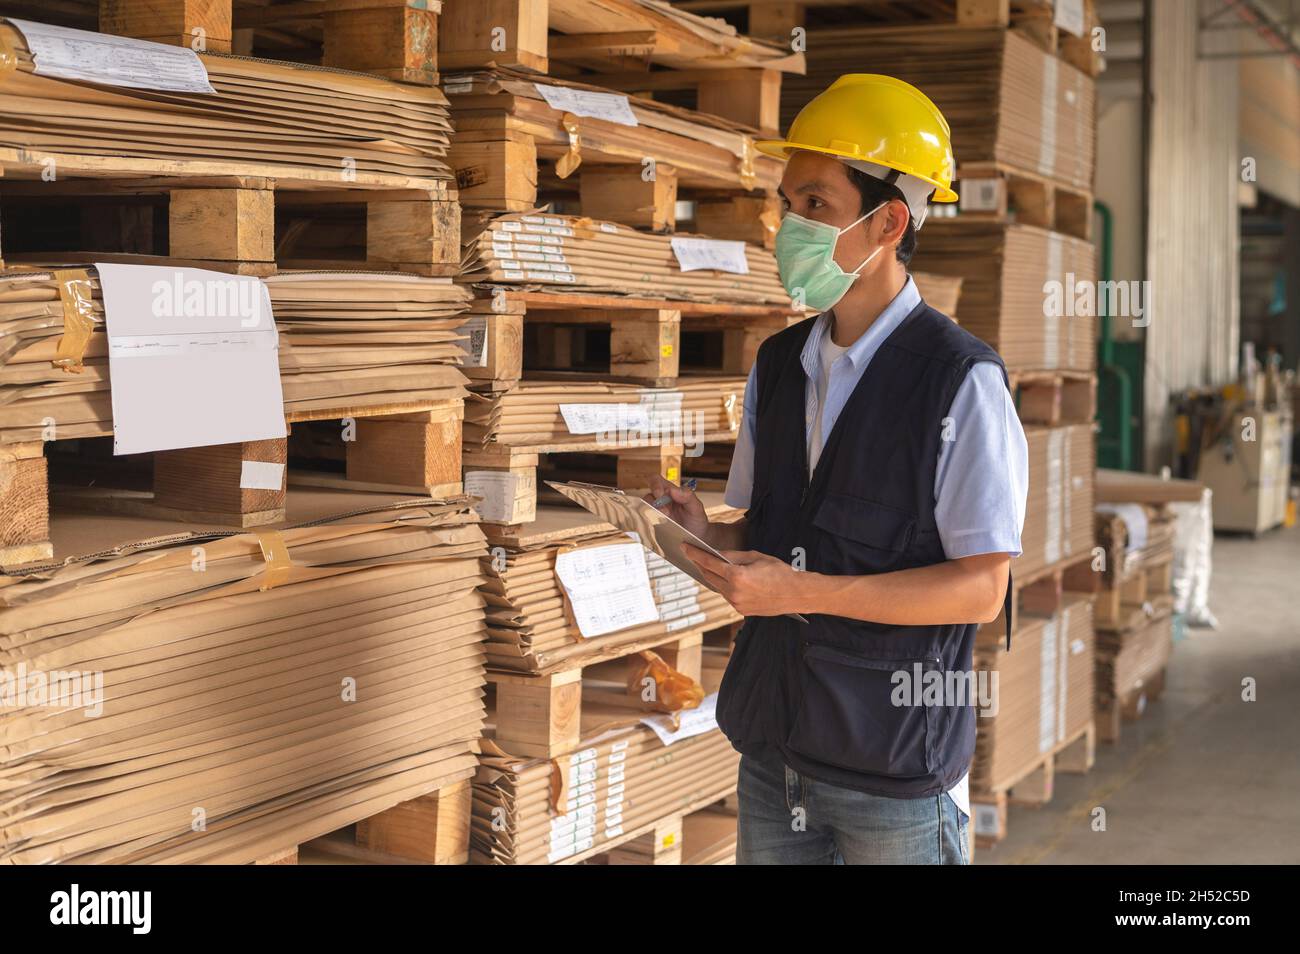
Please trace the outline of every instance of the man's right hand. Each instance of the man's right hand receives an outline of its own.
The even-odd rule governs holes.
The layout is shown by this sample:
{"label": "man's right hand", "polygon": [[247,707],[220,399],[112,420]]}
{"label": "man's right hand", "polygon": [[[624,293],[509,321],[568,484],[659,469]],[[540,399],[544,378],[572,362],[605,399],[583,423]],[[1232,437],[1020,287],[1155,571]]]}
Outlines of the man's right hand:
{"label": "man's right hand", "polygon": [[704,506],[695,492],[682,488],[659,475],[654,475],[651,481],[651,491],[642,498],[652,504],[661,497],[667,495],[671,497],[670,502],[663,505],[658,509],[696,535],[707,541],[710,525]]}

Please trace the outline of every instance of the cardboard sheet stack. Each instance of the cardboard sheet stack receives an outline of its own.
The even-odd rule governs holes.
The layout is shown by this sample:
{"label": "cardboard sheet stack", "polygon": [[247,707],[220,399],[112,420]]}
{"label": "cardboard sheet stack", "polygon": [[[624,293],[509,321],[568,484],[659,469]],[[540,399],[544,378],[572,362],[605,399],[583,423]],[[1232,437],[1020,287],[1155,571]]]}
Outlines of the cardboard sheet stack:
{"label": "cardboard sheet stack", "polygon": [[1176,515],[1171,504],[1134,502],[1098,504],[1096,517],[1099,541],[1106,549],[1106,565],[1097,599],[1097,686],[1096,705],[1102,738],[1111,742],[1118,737],[1123,710],[1128,707],[1130,716],[1141,714],[1137,702],[1149,689],[1158,692],[1173,649],[1173,570]]}
{"label": "cardboard sheet stack", "polygon": [[[329,832],[471,776],[483,717],[483,600],[477,592],[485,543],[466,499],[409,499],[318,491],[290,492],[290,522],[271,532],[212,531],[126,517],[70,516],[53,521],[57,562],[0,576],[0,666],[7,675],[48,676],[48,688],[60,687],[62,707],[29,705],[0,708],[0,860],[11,863],[81,862],[248,862]],[[98,714],[89,696],[73,696],[81,675],[102,690]]]}
{"label": "cardboard sheet stack", "polygon": [[312,66],[210,54],[200,56],[216,94],[161,92],[76,82],[34,73],[32,57],[22,34],[8,22],[0,23],[0,38],[16,56],[17,68],[7,73],[0,94],[0,148],[26,152],[28,162],[50,154],[59,160],[59,175],[119,173],[270,176],[283,184],[301,181],[346,185],[399,184],[405,179],[423,188],[444,187],[452,172],[445,162],[451,130],[445,96],[436,87],[401,84],[362,74]]}
{"label": "cardboard sheet stack", "polygon": [[756,246],[731,243],[745,269],[745,273],[709,268],[684,269],[672,246],[675,240],[708,242],[703,236],[651,234],[606,221],[567,215],[507,214],[488,219],[482,230],[467,240],[462,267],[463,282],[521,285],[571,292],[590,292],[682,300],[782,305],[789,308],[790,300],[779,279],[775,258],[770,252]]}
{"label": "cardboard sheet stack", "polygon": [[[1079,313],[1088,300],[1080,297],[1080,283],[1093,287],[1097,277],[1095,247],[1080,239],[1032,226],[961,220],[938,219],[927,221],[920,235],[914,263],[921,269],[962,278],[958,307],[961,325],[997,349],[1011,370],[1091,370],[1095,367],[1097,325],[1096,310]],[[1045,290],[1051,282],[1061,293],[1050,299]]]}
{"label": "cardboard sheet stack", "polygon": [[629,98],[626,113],[583,117],[549,104],[538,86],[564,89],[563,97],[608,92],[599,86],[504,68],[445,74],[442,87],[449,100],[457,132],[452,161],[461,174],[462,201],[467,205],[523,211],[535,207],[539,156],[577,168],[579,163],[640,164],[644,156],[672,165],[681,184],[693,187],[734,189],[743,182],[746,188],[776,189],[782,173],[782,163],[753,149],[758,130],[720,117],[638,97]]}
{"label": "cardboard sheet stack", "polygon": [[971,781],[976,790],[1000,793],[1043,760],[1055,747],[1078,736],[1093,720],[1094,679],[1093,628],[1091,600],[1076,594],[1067,594],[1059,610],[1050,617],[1022,617],[1009,652],[999,632],[983,632],[976,645],[975,673],[996,673],[997,681],[988,716],[977,718],[977,749]]}
{"label": "cardboard sheet stack", "polygon": [[[553,506],[539,507],[536,521],[493,540],[507,545],[504,564],[498,571],[489,564],[489,578],[483,589],[488,603],[488,658],[494,669],[540,673],[581,664],[583,660],[617,654],[623,648],[677,632],[716,628],[741,618],[725,600],[650,551],[642,549],[659,619],[622,628],[595,637],[584,638],[564,589],[556,573],[556,558],[561,552],[629,543],[631,538],[579,509]],[[700,493],[711,521],[728,523],[743,514],[723,504],[720,493]]]}
{"label": "cardboard sheet stack", "polygon": [[595,447],[605,435],[621,435],[625,447],[636,435],[645,435],[645,444],[676,443],[690,444],[695,440],[733,440],[741,422],[746,378],[737,376],[682,376],[674,389],[660,389],[584,380],[524,380],[513,390],[487,397],[471,395],[466,404],[465,446],[494,444],[509,447],[549,448],[564,449],[565,445]]}
{"label": "cardboard sheet stack", "polygon": [[922,26],[918,27],[851,28],[809,32],[807,39],[810,55],[807,75],[787,77],[782,90],[782,129],[787,128],[800,108],[842,74],[863,71],[863,50],[870,50],[870,71],[893,76],[919,87],[938,107],[950,124],[957,164],[994,162],[1090,191],[1096,154],[1095,83],[1089,76],[1010,29]]}
{"label": "cardboard sheet stack", "polygon": [[[463,358],[459,333],[469,293],[447,280],[401,274],[331,273],[288,273],[268,280],[274,315],[280,332],[280,360],[286,413],[301,416],[333,408],[360,410],[414,402],[462,400],[466,379],[457,366]],[[111,435],[112,413],[103,305],[94,268],[59,273],[34,271],[0,273],[0,443],[41,440],[44,420],[57,421],[59,439]],[[87,313],[93,327],[79,373],[73,374],[53,365],[64,330],[64,302],[70,294],[66,278],[85,274],[91,294]]]}
{"label": "cardboard sheet stack", "polygon": [[1029,486],[1025,522],[1022,534],[1022,556],[1013,562],[1012,571],[1015,576],[1025,577],[1059,562],[1088,556],[1094,545],[1093,506],[1094,500],[1095,449],[1091,423],[1057,428],[1026,427],[1029,458]]}
{"label": "cardboard sheet stack", "polygon": [[720,732],[713,730],[665,746],[650,728],[639,726],[615,729],[587,742],[582,749],[561,760],[521,759],[494,753],[488,741],[474,785],[474,813],[471,825],[471,864],[548,864],[578,861],[658,822],[663,817],[696,811],[734,792],[740,758]]}

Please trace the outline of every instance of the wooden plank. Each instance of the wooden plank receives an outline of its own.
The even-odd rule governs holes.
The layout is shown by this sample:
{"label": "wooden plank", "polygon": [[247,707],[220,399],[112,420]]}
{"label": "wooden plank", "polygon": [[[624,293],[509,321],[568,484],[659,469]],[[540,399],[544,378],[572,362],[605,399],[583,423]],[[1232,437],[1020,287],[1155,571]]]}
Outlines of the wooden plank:
{"label": "wooden plank", "polygon": [[376,74],[391,79],[415,83],[434,84],[437,80],[438,14],[410,0],[382,0],[365,5],[354,3],[328,5],[323,17],[324,33],[323,65]]}
{"label": "wooden plank", "polygon": [[188,47],[200,51],[230,53],[232,37],[232,0],[99,0],[99,28],[102,32]]}
{"label": "wooden plank", "polygon": [[402,803],[382,813],[356,823],[356,846],[363,850],[415,862],[445,865],[463,864],[468,861],[469,835],[472,795],[470,780],[465,780],[446,787],[434,793]]}
{"label": "wooden plank", "polygon": [[154,460],[154,506],[178,511],[241,515],[278,511],[283,512],[286,490],[285,475],[281,474],[280,488],[273,490],[241,487],[242,464],[246,460],[285,465],[287,461],[286,438],[273,439],[158,452]]}

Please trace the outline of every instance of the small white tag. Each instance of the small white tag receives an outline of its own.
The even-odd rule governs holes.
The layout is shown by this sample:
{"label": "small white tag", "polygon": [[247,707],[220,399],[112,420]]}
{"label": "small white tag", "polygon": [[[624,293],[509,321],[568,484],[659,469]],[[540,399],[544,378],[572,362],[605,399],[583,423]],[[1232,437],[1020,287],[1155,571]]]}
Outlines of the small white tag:
{"label": "small white tag", "polygon": [[240,484],[241,489],[272,490],[279,490],[283,486],[285,465],[280,463],[246,460],[242,460]]}
{"label": "small white tag", "polygon": [[592,91],[534,83],[535,87],[551,108],[581,117],[589,117],[628,126],[637,126],[638,122],[631,109],[627,95]]}
{"label": "small white tag", "polygon": [[749,274],[744,241],[675,237],[670,241],[682,272],[709,269],[738,274]]}

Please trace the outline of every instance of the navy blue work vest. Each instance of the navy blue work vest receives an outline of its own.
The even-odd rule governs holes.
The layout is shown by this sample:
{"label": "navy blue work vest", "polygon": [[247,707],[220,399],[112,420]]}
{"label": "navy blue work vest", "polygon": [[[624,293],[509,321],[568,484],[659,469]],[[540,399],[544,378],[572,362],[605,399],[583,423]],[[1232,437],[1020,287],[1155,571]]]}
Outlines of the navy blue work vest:
{"label": "navy blue work vest", "polygon": [[[974,362],[990,360],[1006,371],[996,351],[923,302],[891,333],[870,362],[826,440],[811,482],[806,479],[805,373],[799,358],[815,321],[812,317],[767,339],[758,351],[754,483],[747,519],[747,547],[790,562],[801,547],[809,571],[835,575],[874,574],[942,563],[946,559],[936,524],[933,493],[944,422],[958,389]],[[794,770],[839,786],[890,797],[921,797],[947,791],[968,770],[975,744],[975,711],[968,698],[965,705],[893,705],[894,673],[970,672],[977,625],[891,626],[817,614],[804,623],[787,617],[747,617],[720,686],[717,713],[719,726],[740,753],[757,756],[777,754]]]}

